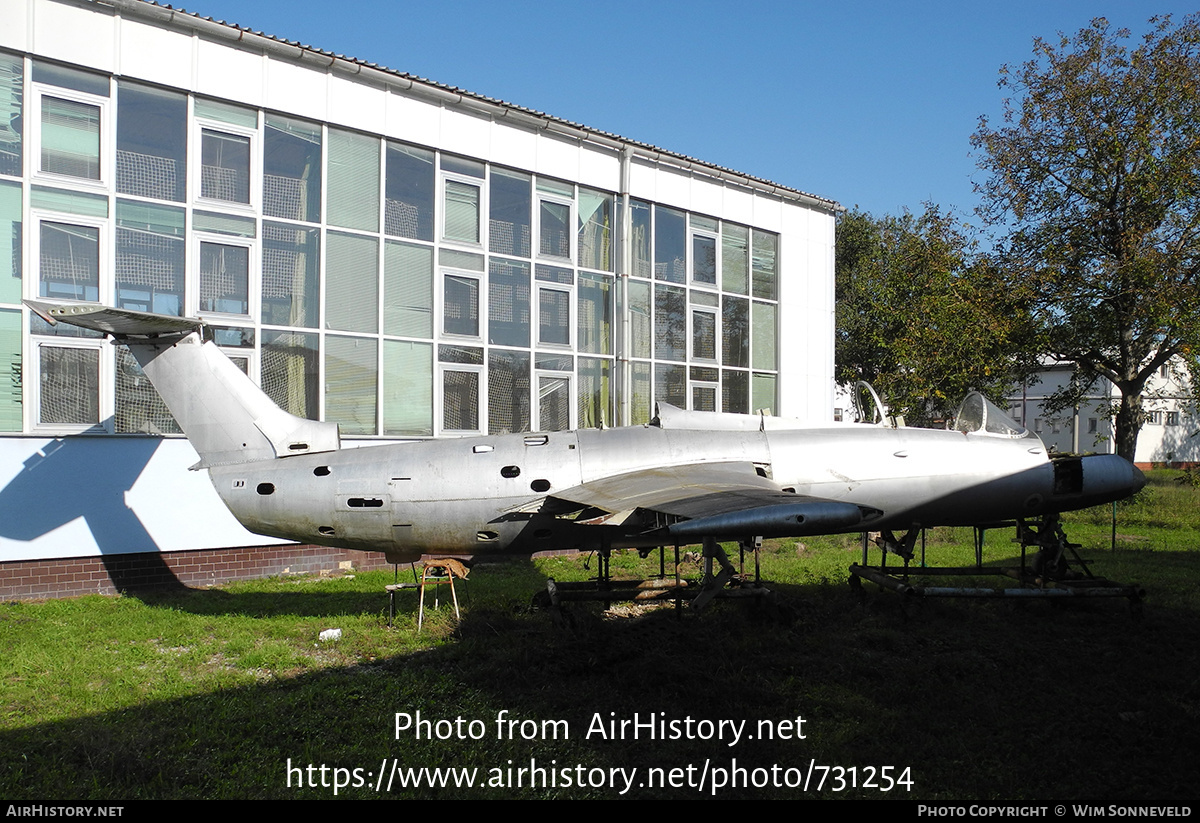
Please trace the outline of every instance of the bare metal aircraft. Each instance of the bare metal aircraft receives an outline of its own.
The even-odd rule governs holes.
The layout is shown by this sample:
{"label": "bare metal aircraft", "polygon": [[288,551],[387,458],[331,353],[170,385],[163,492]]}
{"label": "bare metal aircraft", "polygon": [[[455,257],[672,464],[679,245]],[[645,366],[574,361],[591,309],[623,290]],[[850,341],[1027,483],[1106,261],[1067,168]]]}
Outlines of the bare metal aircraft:
{"label": "bare metal aircraft", "polygon": [[[222,501],[251,532],[304,542],[383,552],[396,563],[431,554],[527,554],[554,549],[601,550],[784,536],[903,530],[1053,518],[1059,513],[1124,498],[1142,487],[1145,478],[1131,463],[1114,454],[1052,459],[1040,439],[977,393],[967,396],[952,428],[940,430],[879,424],[807,424],[763,416],[689,412],[662,405],[652,424],[630,427],[428,440],[361,448],[341,448],[337,425],[294,417],[278,407],[204,335],[203,321],[90,305],[26,301],[42,317],[108,333],[128,346],[195,448]],[[891,541],[903,555],[906,540]]]}

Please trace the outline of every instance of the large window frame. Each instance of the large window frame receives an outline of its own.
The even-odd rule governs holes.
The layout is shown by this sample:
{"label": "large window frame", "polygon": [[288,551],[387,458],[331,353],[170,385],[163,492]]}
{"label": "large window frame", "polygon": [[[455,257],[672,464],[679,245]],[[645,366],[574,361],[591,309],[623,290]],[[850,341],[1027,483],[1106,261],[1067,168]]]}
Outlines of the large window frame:
{"label": "large window frame", "polygon": [[[44,298],[72,302],[109,302],[114,289],[112,266],[115,255],[111,242],[108,219],[87,217],[76,214],[31,210],[29,222],[31,229],[28,239],[31,261],[36,261],[33,276],[27,277],[27,296],[34,299]],[[52,224],[69,228],[79,228],[97,232],[97,245],[96,296],[71,297],[47,291],[43,294],[42,248],[43,224]]]}
{"label": "large window frame", "polygon": [[[34,180],[59,184],[69,183],[72,187],[107,193],[114,183],[115,174],[114,165],[115,151],[112,124],[112,99],[71,89],[34,82],[31,88],[31,103],[26,109],[25,121],[28,129],[31,149],[30,166]],[[45,170],[43,166],[43,145],[46,138],[42,124],[45,98],[63,100],[73,104],[97,108],[98,126],[98,141],[97,174],[95,178]]]}
{"label": "large window frame", "polygon": [[[193,117],[191,125],[191,144],[189,168],[192,203],[202,209],[225,211],[246,215],[258,216],[262,206],[262,151],[260,130],[212,119]],[[205,195],[203,181],[205,137],[207,131],[219,136],[248,140],[248,188],[246,201],[223,199]]]}
{"label": "large window frame", "polygon": [[[190,258],[187,301],[192,316],[211,318],[220,326],[253,326],[261,316],[261,264],[258,239],[192,230],[189,246]],[[201,269],[204,244],[245,249],[247,254],[247,312],[243,313],[201,308],[203,273]]]}
{"label": "large window frame", "polygon": [[[30,344],[30,363],[28,384],[31,398],[30,424],[34,432],[50,434],[112,433],[112,413],[115,390],[111,348],[102,340],[91,338],[47,338],[34,335]],[[45,398],[43,391],[43,350],[55,349],[94,353],[96,360],[96,421],[88,423],[46,422],[42,419]]]}

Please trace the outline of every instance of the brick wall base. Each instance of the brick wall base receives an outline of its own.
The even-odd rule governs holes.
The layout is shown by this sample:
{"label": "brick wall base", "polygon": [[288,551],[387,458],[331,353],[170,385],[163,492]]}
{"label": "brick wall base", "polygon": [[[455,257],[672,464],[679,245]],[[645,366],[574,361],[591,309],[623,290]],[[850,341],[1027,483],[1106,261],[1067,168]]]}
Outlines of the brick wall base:
{"label": "brick wall base", "polygon": [[391,567],[383,554],[310,545],[275,545],[260,547],[247,547],[159,553],[138,553],[44,560],[0,562],[0,600],[58,598],[97,593],[108,594],[176,586],[197,587],[222,584],[230,581],[286,574],[313,573],[342,569],[371,570]]}

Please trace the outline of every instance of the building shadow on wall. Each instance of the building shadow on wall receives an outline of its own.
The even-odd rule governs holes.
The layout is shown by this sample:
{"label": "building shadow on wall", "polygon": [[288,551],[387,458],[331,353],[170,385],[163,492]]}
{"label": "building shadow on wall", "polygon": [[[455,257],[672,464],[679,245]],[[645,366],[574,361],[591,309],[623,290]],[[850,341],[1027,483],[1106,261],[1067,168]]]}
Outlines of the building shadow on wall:
{"label": "building shadow on wall", "polygon": [[123,437],[118,444],[107,438],[67,437],[54,440],[24,461],[24,468],[0,492],[0,537],[29,542],[82,517],[100,552],[100,557],[115,589],[123,594],[151,588],[185,588],[163,559],[157,544],[124,499],[162,442],[158,438]]}

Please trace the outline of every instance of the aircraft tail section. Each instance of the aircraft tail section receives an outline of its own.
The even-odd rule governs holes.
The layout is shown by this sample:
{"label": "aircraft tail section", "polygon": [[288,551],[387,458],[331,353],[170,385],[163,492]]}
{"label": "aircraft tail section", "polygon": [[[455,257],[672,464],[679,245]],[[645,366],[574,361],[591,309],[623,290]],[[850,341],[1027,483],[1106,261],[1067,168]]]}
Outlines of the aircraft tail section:
{"label": "aircraft tail section", "polygon": [[211,342],[203,342],[201,320],[81,304],[59,304],[40,301],[25,301],[28,306],[51,323],[60,321],[107,333],[130,350],[202,459],[194,468],[243,463],[292,455],[337,450],[341,444],[337,425],[299,418],[282,410]]}

